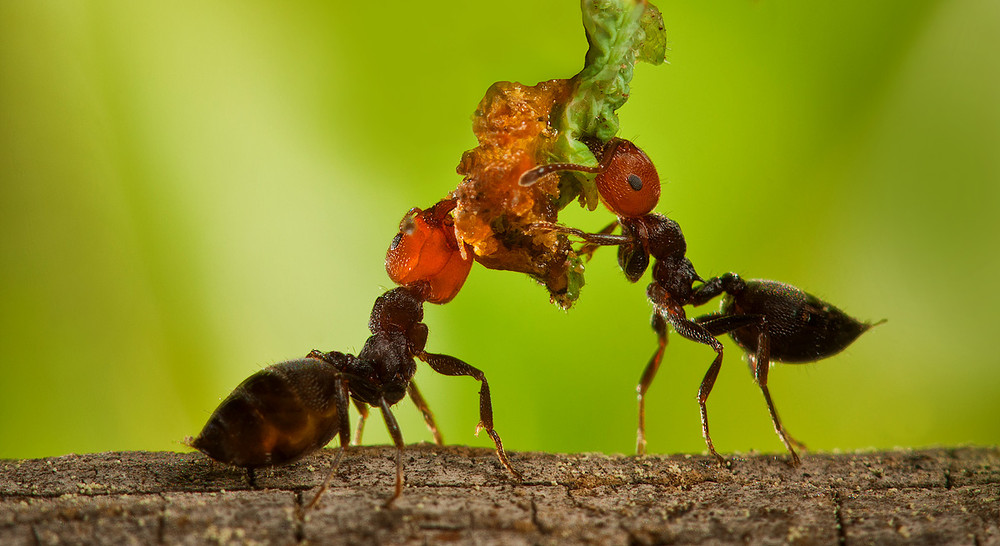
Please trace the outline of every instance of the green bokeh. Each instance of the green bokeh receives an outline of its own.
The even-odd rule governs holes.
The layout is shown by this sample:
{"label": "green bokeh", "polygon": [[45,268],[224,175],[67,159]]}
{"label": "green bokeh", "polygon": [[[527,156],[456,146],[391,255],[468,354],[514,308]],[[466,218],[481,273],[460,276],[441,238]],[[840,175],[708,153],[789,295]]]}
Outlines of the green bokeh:
{"label": "green bokeh", "polygon": [[[430,205],[459,183],[454,169],[463,151],[475,145],[469,116],[491,82],[569,77],[580,68],[586,48],[576,2],[495,2],[298,2],[2,2],[0,11],[0,458],[125,449],[181,449],[180,438],[197,432],[220,399],[249,374],[270,363],[304,355],[311,349],[357,351],[365,341],[371,302],[391,285],[381,265],[385,250],[407,208]],[[684,226],[690,257],[703,277],[729,271],[794,283],[865,319],[889,319],[838,356],[817,364],[775,367],[771,391],[791,433],[817,449],[1000,443],[1000,358],[994,344],[1000,294],[1000,33],[1000,4],[992,0],[803,2],[735,0],[660,2],[669,38],[669,66],[638,65],[621,119],[621,136],[636,141],[656,163],[665,186],[659,209]],[[488,373],[498,429],[510,450],[633,452],[636,379],[655,345],[643,286],[626,283],[610,251],[600,251],[589,265],[586,287],[577,306],[566,314],[549,305],[545,291],[519,275],[476,268],[456,301],[426,309],[430,351],[454,354]],[[654,453],[703,451],[695,394],[713,352],[674,336],[649,400],[649,449]],[[716,444],[721,451],[781,451],[762,398],[732,345],[709,404]],[[474,438],[478,387],[472,379],[437,376],[424,367],[416,376],[449,442],[489,445],[488,437]],[[408,442],[429,440],[416,409],[406,401],[397,410]],[[608,212],[569,209],[564,221],[594,231],[610,221]],[[371,424],[366,441],[386,442],[382,426]]]}

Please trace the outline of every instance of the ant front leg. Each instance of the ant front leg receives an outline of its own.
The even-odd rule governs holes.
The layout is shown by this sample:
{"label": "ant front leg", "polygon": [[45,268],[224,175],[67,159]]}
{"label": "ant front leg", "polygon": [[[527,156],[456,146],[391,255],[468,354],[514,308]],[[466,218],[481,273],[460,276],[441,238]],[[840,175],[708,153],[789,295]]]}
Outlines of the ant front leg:
{"label": "ant front leg", "polygon": [[637,387],[639,410],[638,419],[637,442],[636,449],[638,455],[645,455],[647,442],[645,436],[645,395],[655,376],[661,363],[667,342],[667,326],[661,315],[654,312],[651,321],[651,325],[658,338],[658,348],[644,370]]}
{"label": "ant front leg", "polygon": [[[592,259],[593,254],[601,245],[594,243],[585,243],[577,252],[578,256],[584,257],[588,260]],[[619,221],[615,220],[594,235],[607,235],[612,234],[614,230],[619,226]]]}
{"label": "ant front leg", "polygon": [[451,376],[469,376],[481,382],[480,399],[480,420],[476,430],[477,436],[480,429],[485,429],[495,443],[497,455],[501,463],[519,482],[522,478],[521,474],[514,469],[508,459],[500,437],[494,428],[491,397],[488,382],[483,372],[459,359],[448,355],[429,353],[424,351],[415,355],[428,364],[432,369],[441,374]]}
{"label": "ant front leg", "polygon": [[759,329],[756,353],[747,356],[756,383],[761,390],[766,402],[775,432],[791,455],[792,459],[791,463],[794,467],[800,463],[800,459],[793,445],[801,449],[806,449],[805,445],[791,437],[785,429],[778,415],[767,386],[767,381],[770,364],[770,339],[766,330],[766,318],[762,315],[725,315],[716,313],[696,318],[695,320],[715,336],[731,332],[744,327],[753,327]]}
{"label": "ant front leg", "polygon": [[443,438],[438,429],[433,414],[426,402],[417,388],[416,384],[411,380],[407,389],[408,394],[416,406],[420,410],[428,428],[432,434],[435,444],[440,446],[444,445]]}
{"label": "ant front leg", "polygon": [[703,436],[710,453],[716,458],[720,465],[725,465],[725,459],[717,452],[711,439],[708,422],[706,402],[720,371],[723,358],[724,349],[722,344],[703,326],[686,318],[683,307],[671,298],[662,287],[653,282],[648,288],[647,294],[655,309],[674,329],[677,334],[689,340],[708,345],[716,352],[716,356],[705,375],[701,383],[698,394]]}
{"label": "ant front leg", "polygon": [[[714,277],[703,281],[701,285],[694,289],[691,296],[690,304],[694,306],[701,306],[722,293],[733,294],[742,290],[745,286],[745,282],[737,274],[729,272],[717,277]],[[725,333],[731,330],[726,330],[721,333]]]}
{"label": "ant front leg", "polygon": [[[618,224],[616,221],[602,230],[598,233],[589,233],[582,230],[550,222],[536,222],[531,225],[535,229],[559,232],[574,236],[578,238],[585,243],[584,248],[595,246],[618,246],[632,242],[634,238],[623,235],[615,235],[611,233]],[[588,254],[592,254],[595,250],[590,250]]]}

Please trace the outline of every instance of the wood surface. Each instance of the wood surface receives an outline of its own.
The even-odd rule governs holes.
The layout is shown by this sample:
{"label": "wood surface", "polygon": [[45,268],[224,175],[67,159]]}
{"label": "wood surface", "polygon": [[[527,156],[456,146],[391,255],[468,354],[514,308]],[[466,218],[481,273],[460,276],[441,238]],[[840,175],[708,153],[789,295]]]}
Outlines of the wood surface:
{"label": "wood surface", "polygon": [[403,455],[407,488],[391,509],[381,506],[393,489],[395,450],[384,446],[350,448],[321,504],[301,518],[296,515],[325,477],[334,452],[331,448],[290,466],[249,473],[212,462],[199,453],[115,452],[24,460],[0,460],[0,544],[216,544],[220,543],[409,544],[569,544],[743,543],[758,544],[1000,544],[1000,447],[970,447],[805,455],[801,467],[790,467],[784,455],[735,456],[727,469],[708,457],[684,455],[635,457],[597,454],[510,453],[513,464],[524,474],[524,482],[514,483],[491,450],[456,446],[411,445]]}

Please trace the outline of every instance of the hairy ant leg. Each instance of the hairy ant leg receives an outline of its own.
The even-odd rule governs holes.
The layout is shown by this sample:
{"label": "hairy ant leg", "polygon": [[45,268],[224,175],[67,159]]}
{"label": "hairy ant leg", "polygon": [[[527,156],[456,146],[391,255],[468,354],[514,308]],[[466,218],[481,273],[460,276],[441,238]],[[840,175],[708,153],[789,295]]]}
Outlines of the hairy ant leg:
{"label": "hairy ant leg", "polygon": [[476,430],[476,435],[481,430],[485,429],[495,444],[498,458],[505,468],[518,480],[522,479],[521,474],[514,469],[509,461],[499,436],[494,429],[491,397],[488,382],[483,372],[459,359],[449,355],[430,353],[425,351],[415,355],[420,359],[427,363],[431,368],[442,375],[453,376],[469,376],[481,382],[480,397],[480,420]]}
{"label": "hairy ant leg", "polygon": [[537,222],[531,225],[536,229],[560,232],[577,237],[584,243],[576,254],[590,260],[597,249],[602,246],[625,246],[635,241],[633,237],[625,234],[613,235],[614,230],[621,224],[617,219],[594,234],[579,229],[548,222]]}
{"label": "hairy ant leg", "polygon": [[403,474],[402,457],[403,449],[405,445],[397,422],[384,396],[380,396],[379,401],[379,406],[388,431],[392,437],[396,450],[396,473],[395,490],[393,496],[385,502],[384,506],[387,508],[391,506],[395,500],[401,496],[403,488]]}
{"label": "hairy ant leg", "polygon": [[616,222],[605,228],[608,232],[591,233],[559,224],[548,222],[537,222],[531,225],[534,229],[563,233],[576,237],[588,245],[599,246],[617,246],[629,243],[633,239],[625,235],[617,235],[610,233],[618,223]]}
{"label": "hairy ant leg", "polygon": [[339,436],[340,445],[329,472],[314,497],[303,509],[302,513],[311,509],[318,503],[321,497],[327,489],[335,474],[345,454],[348,443],[348,438],[350,427],[348,413],[349,385],[347,378],[344,378],[338,385],[335,391],[335,402],[338,408],[340,425]]}
{"label": "hairy ant leg", "polygon": [[707,412],[707,401],[719,373],[723,359],[724,351],[723,345],[703,326],[687,318],[682,306],[672,299],[668,293],[655,282],[649,285],[647,292],[649,299],[653,304],[655,311],[659,314],[673,327],[675,332],[683,338],[710,346],[716,352],[716,356],[706,373],[701,383],[698,394],[703,436],[710,453],[716,458],[720,465],[724,464],[725,460],[716,450],[710,434]]}
{"label": "hairy ant leg", "polygon": [[360,445],[362,440],[363,431],[369,415],[368,405],[356,399],[352,399],[352,401],[359,414],[359,417],[351,443],[351,445]]}
{"label": "hairy ant leg", "polygon": [[776,433],[791,455],[792,459],[791,463],[794,467],[800,464],[800,459],[793,445],[805,450],[805,445],[791,437],[787,432],[778,415],[767,386],[767,381],[770,364],[770,347],[769,336],[763,328],[758,337],[758,346],[756,354],[748,355],[749,363],[753,372],[755,381],[761,390],[768,408],[772,423]]}
{"label": "hairy ant leg", "polygon": [[756,353],[746,355],[755,382],[760,388],[765,399],[775,432],[791,455],[792,459],[791,464],[797,466],[801,460],[793,446],[805,450],[806,446],[792,437],[788,434],[779,417],[771,397],[767,384],[768,373],[770,366],[770,346],[769,337],[766,333],[766,319],[764,315],[727,315],[719,313],[714,313],[696,318],[695,321],[704,327],[715,336],[730,333],[741,328],[750,327],[759,329]]}
{"label": "hairy ant leg", "polygon": [[[704,304],[724,293],[729,294],[737,293],[745,288],[745,282],[736,274],[731,272],[702,281],[702,284],[692,290],[690,305],[699,306]],[[724,330],[718,334],[727,333],[732,330]]]}
{"label": "hairy ant leg", "polygon": [[[660,313],[656,311],[652,318],[652,327],[658,338],[658,348],[644,370],[637,388],[639,395],[639,425],[637,435],[637,451],[638,455],[644,455],[646,446],[645,433],[645,395],[654,378],[662,360],[667,341],[667,334],[666,323]],[[760,317],[707,315],[694,319],[695,323],[703,327],[710,335],[714,337],[741,327],[758,323]],[[716,369],[704,395],[705,400],[714,384],[718,371]],[[707,435],[707,415],[703,410],[703,434]],[[705,380],[701,388],[705,389]],[[699,401],[703,397],[699,392]],[[704,379],[708,381],[708,373]],[[711,440],[707,439],[707,443],[711,444]],[[693,339],[703,343],[700,339]]]}
{"label": "hairy ant leg", "polygon": [[[586,243],[577,251],[577,255],[585,257],[588,261],[593,258],[593,253],[602,245],[594,243]],[[610,235],[618,227],[619,223],[617,219],[596,233],[596,235]]]}
{"label": "hairy ant leg", "polygon": [[671,316],[670,322],[676,332],[681,336],[687,339],[708,345],[716,352],[716,356],[706,373],[699,387],[698,398],[703,436],[710,452],[718,461],[720,465],[725,465],[725,460],[716,450],[710,434],[707,412],[707,400],[717,379],[723,359],[723,345],[702,327],[696,323],[685,318]]}
{"label": "hairy ant leg", "polygon": [[425,400],[422,396],[417,387],[415,382],[411,380],[407,388],[407,392],[414,404],[420,411],[428,428],[432,434],[435,444],[440,446],[444,445],[443,438],[437,427],[433,414]]}
{"label": "hairy ant leg", "polygon": [[636,447],[638,455],[646,455],[645,424],[645,396],[656,374],[661,363],[668,339],[667,334],[667,325],[660,313],[654,312],[651,319],[651,325],[658,337],[658,347],[643,372],[637,387],[639,411],[638,418],[637,443]]}

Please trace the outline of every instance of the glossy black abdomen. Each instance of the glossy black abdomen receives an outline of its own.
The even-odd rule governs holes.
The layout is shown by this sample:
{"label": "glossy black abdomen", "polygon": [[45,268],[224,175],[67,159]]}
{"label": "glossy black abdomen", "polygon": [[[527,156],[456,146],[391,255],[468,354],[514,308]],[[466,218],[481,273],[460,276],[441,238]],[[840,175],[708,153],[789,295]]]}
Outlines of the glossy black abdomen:
{"label": "glossy black abdomen", "polygon": [[[748,280],[744,289],[737,294],[727,296],[724,305],[724,314],[764,315],[770,343],[770,359],[790,363],[815,361],[831,356],[843,350],[871,326],[848,315],[836,307],[791,285],[769,280]],[[737,343],[750,354],[757,352],[759,326],[740,328],[730,334]]]}
{"label": "glossy black abdomen", "polygon": [[340,416],[337,410],[335,392],[342,375],[332,364],[319,359],[308,358],[284,362],[270,366],[251,376],[238,386],[218,407],[191,445],[217,461],[248,468],[286,464],[294,461],[326,445],[339,431]]}

